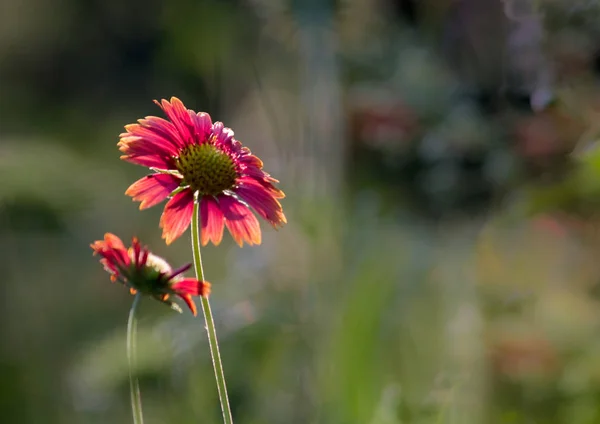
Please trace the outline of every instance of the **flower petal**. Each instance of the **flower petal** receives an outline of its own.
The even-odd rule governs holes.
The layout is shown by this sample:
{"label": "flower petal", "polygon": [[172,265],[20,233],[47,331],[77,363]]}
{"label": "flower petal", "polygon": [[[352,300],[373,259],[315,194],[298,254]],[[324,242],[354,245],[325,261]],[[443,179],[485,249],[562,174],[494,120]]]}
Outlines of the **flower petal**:
{"label": "flower petal", "polygon": [[174,124],[162,118],[153,116],[148,116],[143,119],[137,120],[141,125],[151,131],[173,144],[176,149],[184,147],[185,145],[177,129]]}
{"label": "flower petal", "polygon": [[187,278],[174,282],[171,287],[177,295],[182,295],[186,294],[194,296],[203,296],[205,297],[209,295],[211,287],[210,283],[205,281],[201,281],[194,278]]}
{"label": "flower petal", "polygon": [[127,132],[120,135],[120,140],[118,144],[121,148],[133,149],[137,148],[142,149],[145,147],[149,148],[162,155],[171,156],[176,156],[178,151],[176,143],[166,137],[160,132],[144,126],[140,124],[131,124],[124,126]]}
{"label": "flower petal", "polygon": [[224,215],[215,199],[211,196],[203,196],[200,205],[201,229],[201,243],[204,247],[209,241],[212,241],[214,245],[219,245],[222,239],[224,224]]}
{"label": "flower petal", "polygon": [[106,252],[113,252],[120,262],[125,265],[129,265],[131,260],[128,254],[127,249],[121,239],[115,235],[111,233],[106,233],[104,238],[106,245]]}
{"label": "flower petal", "polygon": [[241,165],[241,173],[245,176],[251,177],[256,180],[265,182],[266,184],[277,183],[278,181],[270,176],[270,175],[261,169],[254,166],[247,166]]}
{"label": "flower petal", "polygon": [[224,126],[222,122],[217,121],[213,126],[212,131],[215,137],[216,144],[219,145],[224,146],[229,149],[233,149],[234,132],[229,128]]}
{"label": "flower petal", "polygon": [[131,260],[128,254],[128,252],[121,239],[112,233],[106,233],[103,240],[96,241],[89,246],[94,250],[94,254],[98,254],[104,258],[100,261],[105,267],[106,269],[115,273],[119,273],[130,264]]}
{"label": "flower petal", "polygon": [[261,217],[267,221],[274,227],[280,226],[287,222],[281,206],[275,195],[261,184],[251,179],[241,179],[237,187],[234,191],[239,197],[250,205]]}
{"label": "flower petal", "polygon": [[160,220],[160,226],[163,230],[163,234],[162,237],[166,239],[166,244],[170,244],[184,233],[190,224],[193,211],[193,193],[189,188],[176,194],[166,205]]}
{"label": "flower petal", "polygon": [[197,316],[197,308],[190,294],[178,294],[179,297],[184,301],[191,311],[194,316]]}
{"label": "flower petal", "polygon": [[104,242],[108,248],[117,250],[122,251],[124,254],[127,250],[124,244],[121,239],[117,236],[111,233],[106,233],[104,236]]}
{"label": "flower petal", "polygon": [[184,144],[191,144],[194,138],[195,132],[195,128],[188,111],[180,100],[176,97],[172,97],[170,102],[164,99],[159,103],[155,101],[162,109],[176,128]]}
{"label": "flower petal", "polygon": [[285,193],[281,190],[277,188],[273,185],[273,182],[279,182],[273,178],[271,178],[269,174],[265,173],[262,177],[255,177],[248,175],[243,176],[238,179],[238,184],[242,183],[250,185],[258,185],[267,191],[270,195],[276,199],[280,199],[285,198]]}
{"label": "flower petal", "polygon": [[151,168],[166,169],[172,169],[172,164],[170,159],[150,154],[152,155],[123,155],[119,158],[128,162]]}
{"label": "flower petal", "polygon": [[146,176],[140,179],[134,183],[126,190],[125,194],[131,196],[134,201],[141,201],[140,209],[145,209],[153,206],[165,200],[181,183],[182,180],[170,174],[161,174],[157,173]]}
{"label": "flower petal", "polygon": [[246,165],[255,167],[261,169],[262,169],[263,165],[263,162],[257,157],[253,155],[249,154],[243,156],[239,158],[239,161]]}
{"label": "flower petal", "polygon": [[183,273],[189,269],[190,269],[192,265],[193,264],[189,263],[185,265],[184,265],[173,271],[172,272],[167,278],[170,279],[175,277]]}
{"label": "flower petal", "polygon": [[212,129],[212,122],[211,118],[209,114],[204,112],[198,112],[197,114],[190,110],[188,111],[194,125],[198,144],[202,144],[202,142],[208,140],[210,136]]}
{"label": "flower petal", "polygon": [[261,233],[259,224],[257,219],[248,207],[240,202],[232,196],[222,195],[218,197],[220,209],[222,210],[225,218],[225,223],[233,238],[241,248],[244,241],[251,245],[261,243]]}

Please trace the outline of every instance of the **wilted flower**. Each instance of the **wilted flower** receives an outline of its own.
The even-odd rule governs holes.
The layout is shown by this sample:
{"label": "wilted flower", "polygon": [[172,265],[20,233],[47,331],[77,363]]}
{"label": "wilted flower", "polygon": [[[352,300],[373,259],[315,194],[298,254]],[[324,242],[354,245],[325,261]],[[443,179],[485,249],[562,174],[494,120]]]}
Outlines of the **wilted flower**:
{"label": "wilted flower", "polygon": [[170,102],[163,99],[161,103],[155,101],[165,112],[169,120],[151,116],[125,127],[126,132],[120,135],[119,149],[124,153],[121,159],[151,168],[155,172],[137,181],[127,189],[126,194],[141,202],[140,209],[149,208],[170,197],[161,216],[160,225],[163,230],[163,236],[168,244],[183,234],[192,220],[194,201],[199,202],[201,222],[201,241],[204,246],[211,240],[216,246],[221,242],[224,224],[240,247],[245,242],[251,245],[261,243],[261,233],[259,224],[250,207],[275,228],[284,224],[286,219],[278,199],[285,197],[282,191],[274,187],[275,179],[262,170],[263,162],[235,139],[233,131],[217,121],[213,124],[208,114],[187,109],[179,99],[173,97]]}
{"label": "wilted flower", "polygon": [[96,241],[90,245],[94,252],[103,257],[100,261],[111,275],[111,281],[119,281],[129,288],[132,294],[139,292],[143,294],[147,294],[181,312],[179,306],[169,300],[170,295],[177,295],[185,302],[195,316],[198,310],[191,296],[207,296],[210,292],[210,283],[191,278],[183,278],[181,274],[190,268],[191,264],[183,266],[175,270],[163,259],[151,253],[146,246],[141,246],[137,238],[133,238],[131,247],[126,248],[120,238],[110,233],[106,233],[103,240]]}

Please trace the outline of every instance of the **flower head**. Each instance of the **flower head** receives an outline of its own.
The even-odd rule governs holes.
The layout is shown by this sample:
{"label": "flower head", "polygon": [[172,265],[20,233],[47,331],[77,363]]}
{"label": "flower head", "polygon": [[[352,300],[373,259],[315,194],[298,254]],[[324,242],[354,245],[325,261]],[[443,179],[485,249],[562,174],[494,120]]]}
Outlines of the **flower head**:
{"label": "flower head", "polygon": [[191,278],[183,278],[181,274],[190,268],[191,264],[186,265],[175,270],[163,259],[153,254],[134,237],[130,248],[126,248],[120,238],[110,233],[106,233],[103,240],[96,241],[90,245],[94,252],[102,257],[100,261],[111,275],[111,281],[119,281],[129,288],[132,294],[138,292],[147,294],[181,312],[179,306],[169,300],[170,295],[177,295],[185,302],[195,316],[197,312],[192,296],[208,296],[210,292],[210,283]]}
{"label": "flower head", "polygon": [[278,182],[262,169],[264,163],[234,138],[234,132],[218,121],[213,124],[208,114],[187,109],[179,99],[174,97],[170,100],[154,101],[162,108],[169,120],[151,116],[125,127],[126,132],[120,135],[119,148],[124,154],[121,159],[150,168],[155,172],[137,181],[127,189],[126,194],[141,202],[140,209],[149,208],[169,198],[160,220],[163,236],[168,244],[183,234],[191,223],[194,202],[199,202],[202,246],[211,241],[217,246],[221,241],[225,225],[236,242],[241,247],[244,241],[250,245],[261,243],[261,233],[258,221],[251,208],[275,228],[287,222],[278,199],[284,198],[284,193],[272,184]]}

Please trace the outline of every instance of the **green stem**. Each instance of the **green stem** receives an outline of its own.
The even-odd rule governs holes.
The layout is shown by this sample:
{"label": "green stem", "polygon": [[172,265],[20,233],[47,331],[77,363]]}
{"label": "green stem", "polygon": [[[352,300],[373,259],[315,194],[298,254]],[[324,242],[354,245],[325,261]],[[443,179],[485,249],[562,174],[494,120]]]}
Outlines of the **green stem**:
{"label": "green stem", "polygon": [[137,322],[135,315],[137,308],[141,298],[141,294],[138,292],[135,296],[129,315],[127,329],[127,354],[129,369],[131,404],[134,424],[143,424],[143,420],[139,382],[135,374],[136,368],[136,344]]}
{"label": "green stem", "polygon": [[[209,344],[217,385],[218,392],[224,423],[229,424],[233,423],[226,386],[222,363],[220,356],[215,326],[208,297],[201,297],[202,308],[205,319],[208,334]],[[199,221],[200,217],[199,208],[199,201],[195,200],[191,225],[192,239],[192,246],[196,276],[200,280],[205,281],[200,250],[200,244]]]}

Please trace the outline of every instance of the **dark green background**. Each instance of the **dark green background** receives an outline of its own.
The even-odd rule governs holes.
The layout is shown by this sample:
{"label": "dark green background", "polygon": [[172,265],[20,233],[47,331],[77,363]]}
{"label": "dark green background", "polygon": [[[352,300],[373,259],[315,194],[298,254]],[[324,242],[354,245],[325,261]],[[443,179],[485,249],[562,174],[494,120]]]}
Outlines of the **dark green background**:
{"label": "dark green background", "polygon": [[[213,284],[212,300],[235,420],[239,424],[585,423],[600,423],[600,338],[598,205],[600,160],[595,146],[599,99],[598,66],[600,8],[594,2],[490,0],[399,1],[177,0],[172,1],[4,0],[0,5],[0,421],[8,423],[131,423],[124,328],[132,298],[122,286],[111,284],[88,245],[109,230],[127,240],[134,234],[176,266],[192,261],[188,233],[168,248],[159,237],[160,206],[141,212],[123,191],[146,170],[120,161],[116,143],[123,126],[147,115],[161,115],[151,100],[178,96],[187,106],[221,120],[265,162],[265,169],[280,180],[289,224],[277,232],[263,224],[263,245],[238,249],[227,235],[221,246],[202,250],[207,277]],[[219,423],[220,413],[202,321],[147,299],[140,305],[139,372],[146,423]]]}

